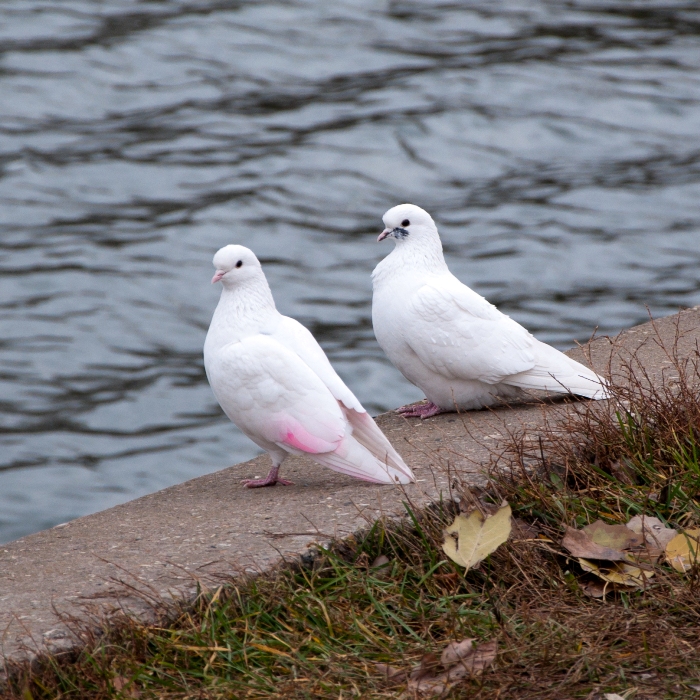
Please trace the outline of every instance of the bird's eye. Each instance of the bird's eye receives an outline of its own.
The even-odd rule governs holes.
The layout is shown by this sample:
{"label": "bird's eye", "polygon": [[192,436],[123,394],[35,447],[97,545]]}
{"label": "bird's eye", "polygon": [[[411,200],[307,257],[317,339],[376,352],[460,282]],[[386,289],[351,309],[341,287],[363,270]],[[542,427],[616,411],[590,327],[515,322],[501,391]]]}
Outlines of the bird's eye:
{"label": "bird's eye", "polygon": [[243,264],[242,260],[240,260],[236,263],[235,267],[237,268],[240,268]]}
{"label": "bird's eye", "polygon": [[406,227],[410,225],[410,221],[407,219],[406,219],[402,221],[401,225],[402,227]]}

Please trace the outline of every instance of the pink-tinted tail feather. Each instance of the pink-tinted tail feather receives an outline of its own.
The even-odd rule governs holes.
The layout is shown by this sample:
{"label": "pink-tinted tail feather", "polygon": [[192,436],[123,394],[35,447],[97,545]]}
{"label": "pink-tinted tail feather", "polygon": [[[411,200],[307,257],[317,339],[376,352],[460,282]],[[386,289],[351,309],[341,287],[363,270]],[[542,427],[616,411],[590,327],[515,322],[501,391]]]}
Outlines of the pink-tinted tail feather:
{"label": "pink-tinted tail feather", "polygon": [[415,482],[414,475],[370,416],[366,413],[362,413],[342,407],[351,426],[336,451],[312,455],[317,462],[333,470],[350,475],[356,478],[376,483],[395,483],[406,484]]}

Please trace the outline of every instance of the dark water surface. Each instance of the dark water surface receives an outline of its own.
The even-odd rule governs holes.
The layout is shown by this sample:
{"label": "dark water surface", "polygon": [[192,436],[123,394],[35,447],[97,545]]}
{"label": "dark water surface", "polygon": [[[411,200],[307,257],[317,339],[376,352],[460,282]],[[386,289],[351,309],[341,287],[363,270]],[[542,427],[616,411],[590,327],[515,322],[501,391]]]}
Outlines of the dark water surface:
{"label": "dark water surface", "polygon": [[645,304],[658,316],[700,302],[700,12],[697,2],[537,2],[380,2],[312,2],[4,0],[0,6],[0,536],[1,542],[249,458],[257,450],[222,417],[205,380],[200,350],[218,291],[210,286],[212,254],[225,243],[250,245],[262,259],[280,309],[310,326],[351,388],[374,413],[421,397],[388,363],[374,341],[370,319],[370,270],[391,247],[374,243],[383,211],[396,203],[411,201],[431,210],[439,224],[453,272],[545,340],[563,348],[588,338],[595,327],[608,334],[645,319]]}

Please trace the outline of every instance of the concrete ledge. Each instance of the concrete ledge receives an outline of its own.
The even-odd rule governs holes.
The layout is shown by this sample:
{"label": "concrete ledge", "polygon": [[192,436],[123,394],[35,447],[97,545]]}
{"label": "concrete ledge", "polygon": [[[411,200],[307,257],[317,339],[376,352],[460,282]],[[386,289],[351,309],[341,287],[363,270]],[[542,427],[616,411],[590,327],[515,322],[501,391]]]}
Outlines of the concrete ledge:
{"label": "concrete ledge", "polygon": [[[535,398],[519,405],[463,414],[444,414],[425,421],[408,420],[391,413],[378,417],[379,424],[416,473],[419,483],[403,488],[370,485],[326,470],[302,458],[291,458],[284,464],[284,476],[296,482],[294,486],[247,491],[238,484],[241,479],[267,473],[270,461],[266,455],[77,520],[0,546],[0,639],[4,658],[16,659],[70,647],[75,642],[56,612],[80,615],[87,605],[98,616],[113,610],[116,596],[125,594],[121,581],[165,595],[192,595],[196,581],[213,582],[219,577],[268,570],[285,558],[302,556],[309,544],[349,535],[379,516],[401,514],[406,496],[419,507],[449,493],[449,479],[456,473],[464,481],[478,483],[500,438],[507,430],[522,429],[536,432],[550,412],[570,410],[564,401],[543,403]],[[584,348],[598,371],[616,370],[635,353],[654,382],[671,363],[664,350],[677,344],[680,355],[695,353],[700,336],[700,312],[697,308],[625,331],[615,339],[599,338]],[[579,348],[570,354],[584,359]]]}

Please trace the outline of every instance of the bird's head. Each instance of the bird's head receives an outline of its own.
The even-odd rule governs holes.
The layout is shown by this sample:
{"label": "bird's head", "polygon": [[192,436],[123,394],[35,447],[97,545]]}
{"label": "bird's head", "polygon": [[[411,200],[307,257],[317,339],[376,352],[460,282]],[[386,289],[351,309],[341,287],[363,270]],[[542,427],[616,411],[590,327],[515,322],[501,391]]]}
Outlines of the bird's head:
{"label": "bird's head", "polygon": [[437,236],[437,228],[431,216],[424,210],[414,204],[400,204],[388,210],[383,217],[385,228],[376,240],[381,241],[390,236],[398,242],[405,242],[411,240],[420,240],[428,236],[433,237]]}
{"label": "bird's head", "polygon": [[252,251],[244,246],[231,244],[222,248],[214,255],[213,262],[216,271],[212,279],[212,284],[221,281],[225,288],[232,288],[238,286],[247,281],[263,275],[260,262]]}

